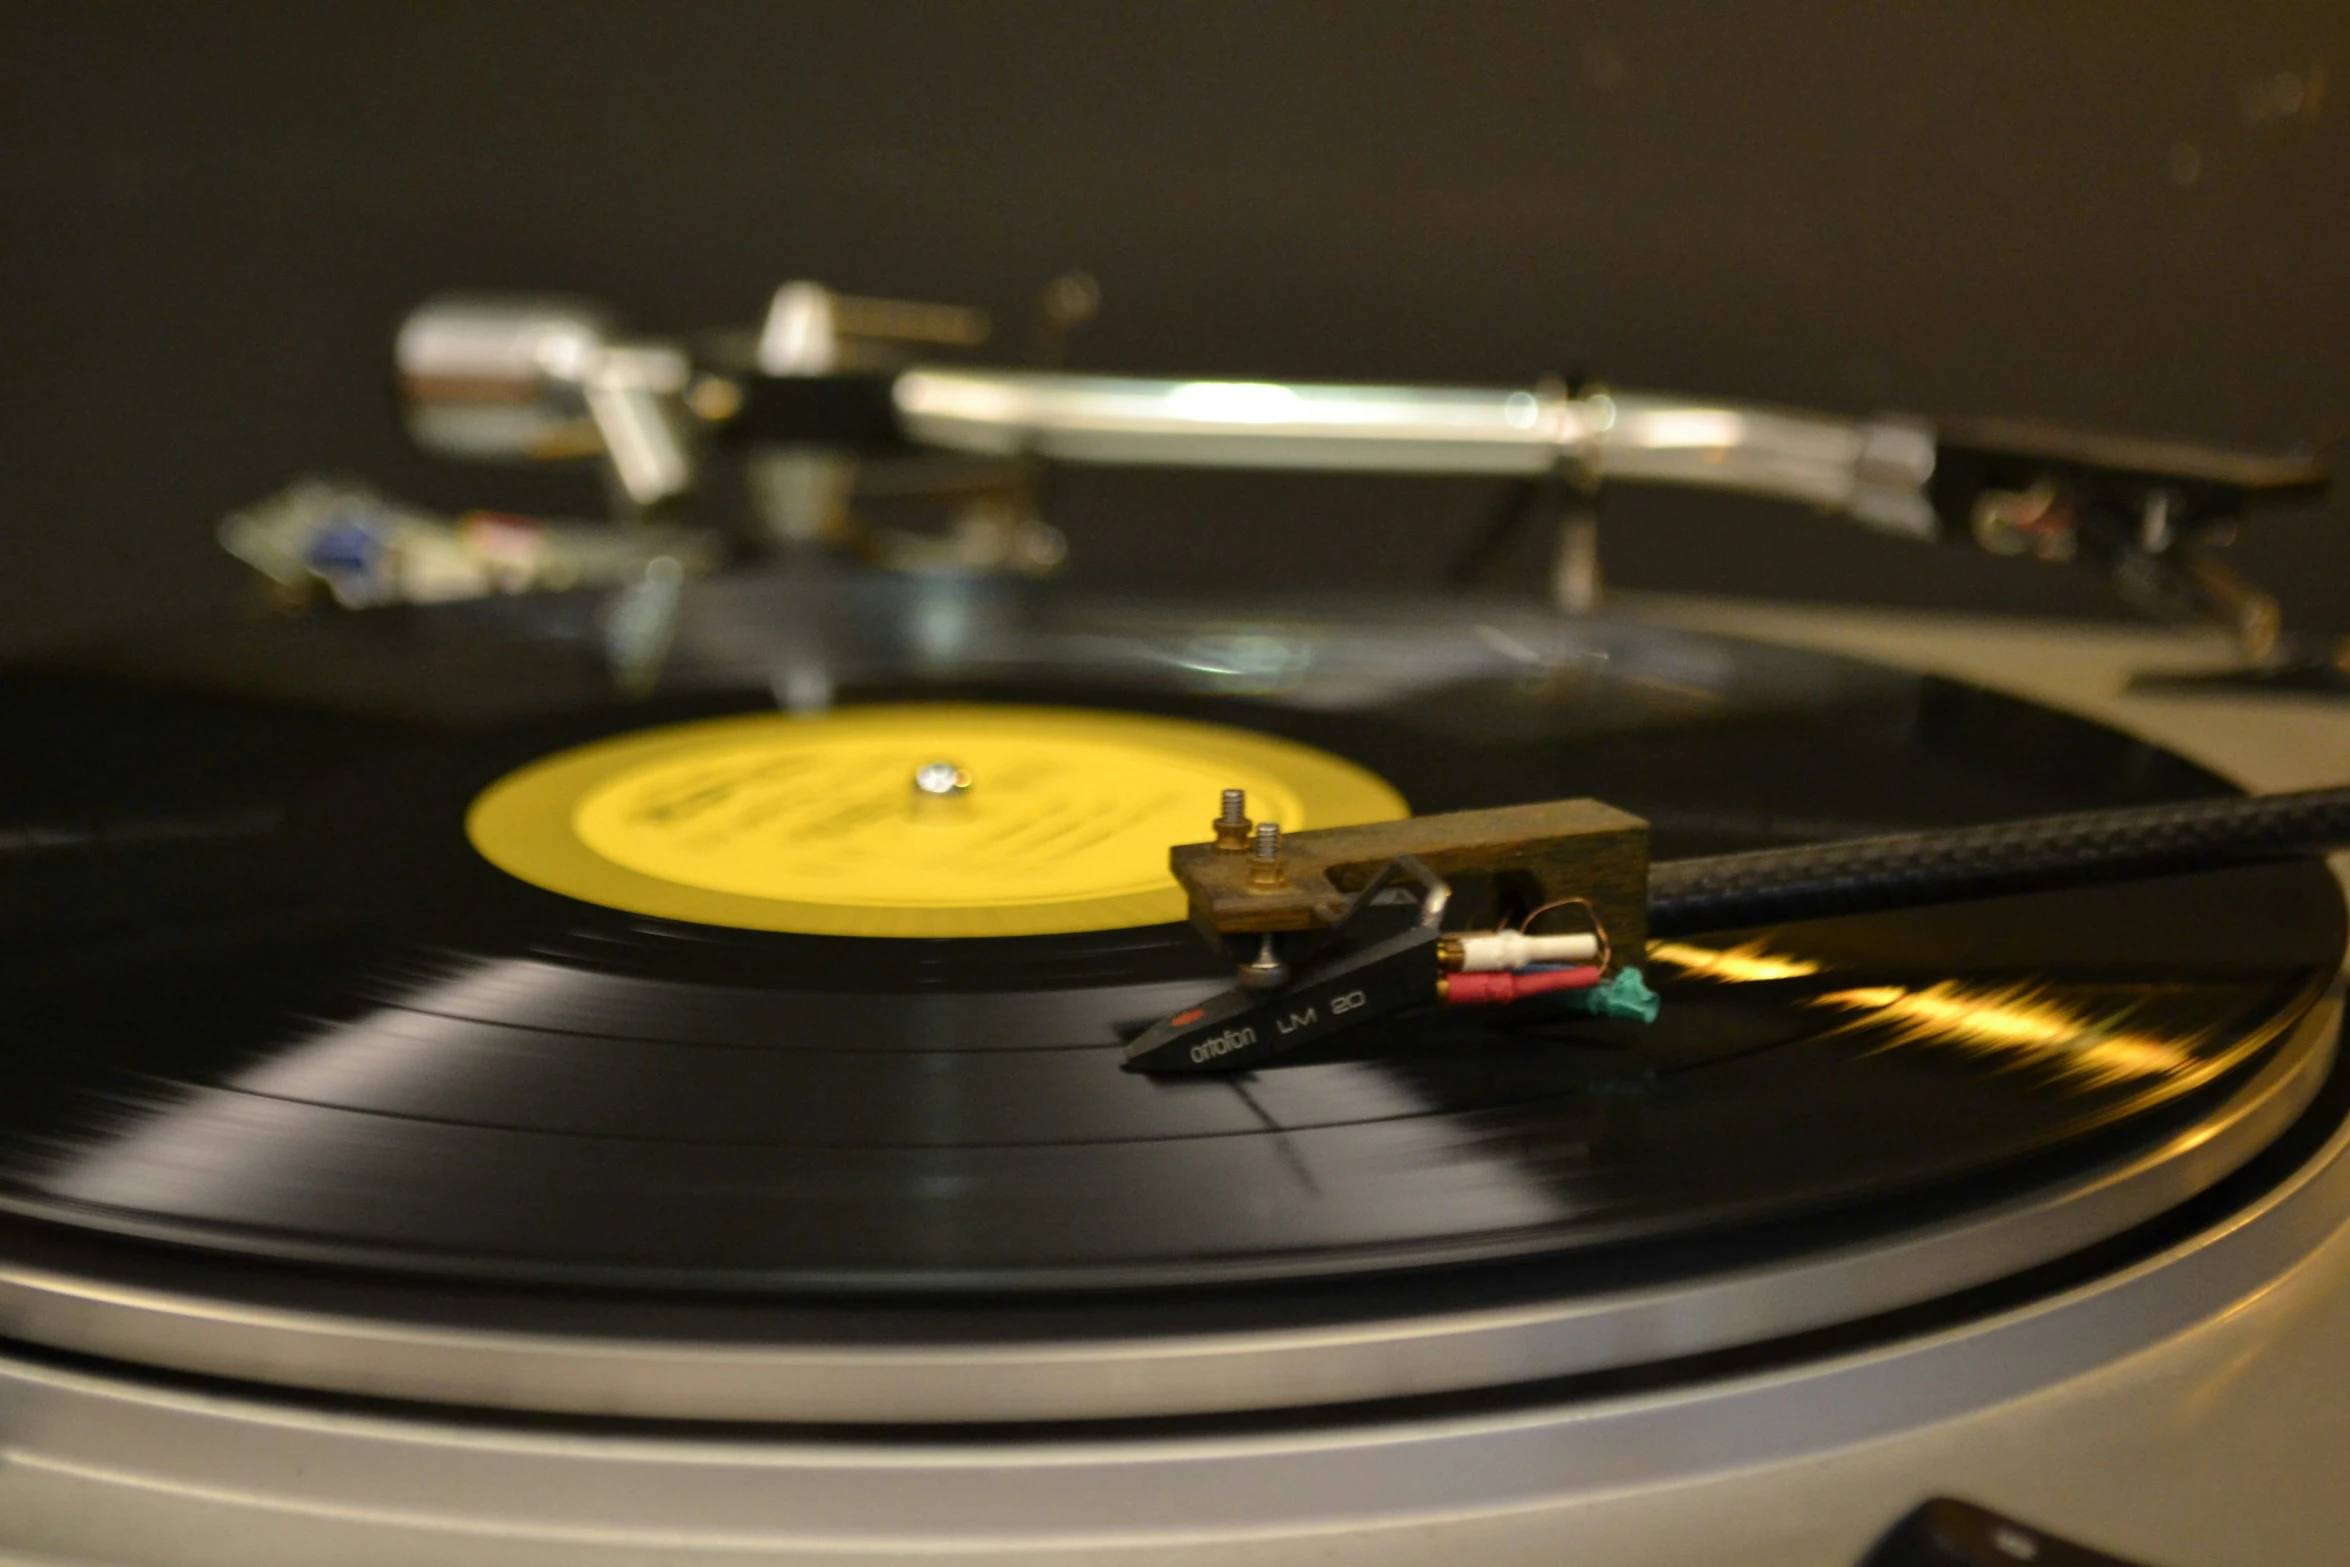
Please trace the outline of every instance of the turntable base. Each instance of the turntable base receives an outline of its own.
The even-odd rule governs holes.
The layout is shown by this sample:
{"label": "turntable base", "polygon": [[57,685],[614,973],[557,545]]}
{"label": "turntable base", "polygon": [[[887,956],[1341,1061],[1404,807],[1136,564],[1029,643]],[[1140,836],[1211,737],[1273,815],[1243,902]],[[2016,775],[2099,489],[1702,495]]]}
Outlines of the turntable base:
{"label": "turntable base", "polygon": [[2001,1509],[2152,1562],[2308,1567],[2337,1560],[2343,1509],[2334,1477],[2350,1420],[2341,1344],[2350,1340],[2350,1147],[2339,1133],[2261,1200],[2108,1278],[1915,1340],[1804,1364],[1723,1368],[1655,1388],[1595,1388],[1578,1396],[1247,1430],[1028,1433],[942,1442],[807,1429],[677,1432],[480,1423],[413,1409],[299,1404],[117,1374],[87,1362],[8,1358],[0,1385],[12,1437],[0,1495],[15,1560],[290,1567],[317,1562],[685,1565],[713,1560],[839,1562],[872,1560],[1407,1563],[1441,1554],[1497,1563],[1713,1561],[1780,1567],[1856,1562],[1876,1535],[1929,1491],[1994,1499]]}

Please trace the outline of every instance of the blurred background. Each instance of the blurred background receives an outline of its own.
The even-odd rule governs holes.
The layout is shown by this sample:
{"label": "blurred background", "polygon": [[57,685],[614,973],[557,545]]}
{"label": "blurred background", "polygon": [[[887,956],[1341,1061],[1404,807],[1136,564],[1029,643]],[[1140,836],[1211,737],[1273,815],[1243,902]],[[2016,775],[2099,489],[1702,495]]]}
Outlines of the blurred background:
{"label": "blurred background", "polygon": [[[307,471],[345,472],[427,504],[589,514],[600,500],[591,476],[445,467],[409,450],[390,412],[386,345],[405,307],[447,286],[571,290],[607,298],[650,329],[753,321],[780,280],[985,306],[1015,327],[1048,276],[1078,266],[1101,280],[1105,308],[1073,344],[1080,369],[1501,383],[1581,370],[1617,384],[1866,410],[2027,414],[2141,432],[2290,445],[2350,436],[2350,12],[2338,4],[1349,4],[361,4],[18,4],[0,8],[0,300],[0,647],[223,612],[245,576],[212,542],[218,516]],[[1079,579],[1206,587],[1239,568],[1326,585],[1433,586],[1492,498],[1475,482],[1082,472],[1054,496]],[[2079,614],[2121,613],[2090,573],[1899,543],[1763,502],[1654,491],[1610,496],[1606,564],[1618,586]],[[2261,524],[2235,553],[2309,627],[2350,631],[2350,502]]]}

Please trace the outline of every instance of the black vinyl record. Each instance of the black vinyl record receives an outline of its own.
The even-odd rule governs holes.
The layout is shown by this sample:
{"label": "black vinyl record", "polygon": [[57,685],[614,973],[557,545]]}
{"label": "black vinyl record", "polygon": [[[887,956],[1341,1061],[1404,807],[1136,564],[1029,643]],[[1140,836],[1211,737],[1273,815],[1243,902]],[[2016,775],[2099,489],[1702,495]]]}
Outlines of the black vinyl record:
{"label": "black vinyl record", "polygon": [[469,802],[519,765],[596,738],[734,712],[947,698],[1164,714],[1284,736],[1370,769],[1423,812],[1589,794],[1650,818],[1659,857],[2225,791],[2178,757],[2086,723],[1945,681],[1635,625],[1468,604],[1173,606],[968,584],[742,577],[689,588],[653,691],[593,599],[520,600],[238,626],[52,658],[0,676],[0,724],[14,754],[0,801],[0,1209],[18,1222],[244,1257],[434,1277],[700,1291],[1029,1291],[1264,1281],[1677,1244],[1804,1223],[1877,1222],[2012,1195],[2173,1134],[2267,1059],[2337,967],[2342,903],[2322,866],[2289,865],[1684,940],[1654,954],[1658,1022],[1412,1017],[1345,1037],[1311,1059],[1241,1077],[1155,1080],[1119,1070],[1123,1034],[1222,984],[1225,969],[1179,925],[987,939],[806,936],[667,920],[561,897],[494,868],[465,836]]}

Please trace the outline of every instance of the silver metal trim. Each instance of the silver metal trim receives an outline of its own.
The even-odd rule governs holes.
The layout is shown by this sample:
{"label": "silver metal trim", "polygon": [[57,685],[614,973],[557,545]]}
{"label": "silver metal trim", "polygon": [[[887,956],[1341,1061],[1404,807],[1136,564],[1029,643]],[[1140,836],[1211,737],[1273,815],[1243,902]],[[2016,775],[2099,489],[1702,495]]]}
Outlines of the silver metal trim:
{"label": "silver metal trim", "polygon": [[708,1342],[496,1331],[337,1315],[144,1288],[135,1283],[0,1263],[0,1336],[139,1363],[297,1388],[544,1412],[741,1420],[920,1424],[1139,1417],[1292,1408],[1471,1389],[1665,1360],[1854,1320],[2013,1274],[2123,1231],[2201,1192],[2261,1150],[2308,1105],[2333,1062],[2339,1000],[2329,995],[2300,1019],[2274,1059],[2220,1111],[2162,1145],[2055,1190],[1903,1237],[1755,1269],[1638,1290],[1492,1309],[1299,1328],[1119,1339],[910,1344]]}

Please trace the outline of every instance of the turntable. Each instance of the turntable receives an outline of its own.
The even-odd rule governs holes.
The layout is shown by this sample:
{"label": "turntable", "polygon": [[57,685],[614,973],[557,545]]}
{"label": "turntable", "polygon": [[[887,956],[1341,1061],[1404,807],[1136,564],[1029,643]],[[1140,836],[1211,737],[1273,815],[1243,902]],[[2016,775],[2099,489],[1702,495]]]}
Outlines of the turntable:
{"label": "turntable", "polygon": [[[2327,1476],[2345,1417],[2350,1083],[2334,1069],[2343,900],[2313,848],[2340,841],[2340,812],[2204,857],[2169,846],[2126,865],[1814,905],[1704,901],[1690,862],[2102,809],[2180,825],[2230,820],[2226,780],[2124,733],[1952,680],[1510,598],[1124,597],[976,571],[874,570],[808,551],[713,572],[653,548],[602,589],[500,592],[223,626],[54,654],[0,675],[11,769],[0,1117],[0,1537],[21,1561],[617,1563],[879,1560],[1859,1562],[2067,1559],[2039,1524],[2148,1561],[2219,1567],[2330,1561],[2345,1515]],[[1384,909],[1437,941],[1523,921],[1522,951],[1643,977],[1656,1006],[1392,1007],[1274,1054],[1209,1050],[1178,1071],[1125,1069],[1154,1026],[1182,1028],[1218,994],[1298,997],[1327,954],[1236,920],[1193,931],[1168,851],[1210,837],[1221,810],[1236,855],[1286,860],[1303,909],[1350,832],[1451,880]],[[722,393],[685,358],[598,338],[571,361],[578,407],[557,432],[544,386],[444,375],[426,393],[469,401],[453,429],[597,453],[652,503],[696,445],[643,435],[785,405],[841,423],[873,393],[767,369]],[[2253,491],[2307,484],[2282,466],[2043,442],[2000,463],[2044,466],[2076,532],[2137,573]],[[1566,935],[1490,857],[1440,858],[1428,820],[1572,799],[1608,802]],[[1931,445],[1902,502],[1899,425],[1787,466],[1750,453],[1741,473],[1817,489],[1831,467],[1864,515],[1938,518]],[[1090,427],[1096,457],[1137,436],[1065,383],[1027,383],[1020,419]],[[2099,507],[2163,465],[2167,535],[2100,533]],[[1588,420],[1597,394],[1536,391],[1476,439]],[[1263,441],[1270,393],[1191,409]],[[1333,929],[1387,888],[1334,880]],[[1032,440],[1005,482],[1087,448]]]}

